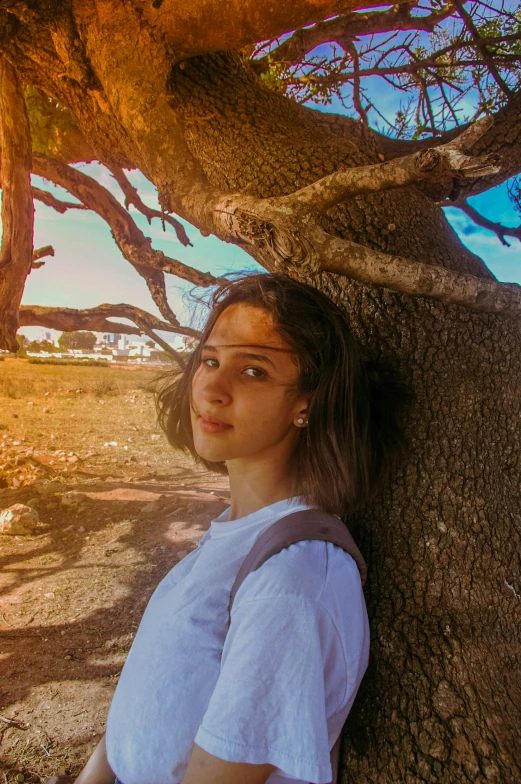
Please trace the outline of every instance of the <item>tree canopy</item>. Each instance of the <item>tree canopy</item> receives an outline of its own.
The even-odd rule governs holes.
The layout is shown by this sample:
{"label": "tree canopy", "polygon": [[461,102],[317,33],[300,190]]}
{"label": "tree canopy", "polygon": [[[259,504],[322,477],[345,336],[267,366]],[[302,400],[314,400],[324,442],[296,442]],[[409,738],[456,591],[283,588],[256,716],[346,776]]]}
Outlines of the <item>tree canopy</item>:
{"label": "tree canopy", "polygon": [[[425,0],[379,5],[369,0],[229,0],[0,0],[0,140],[3,238],[0,259],[0,347],[18,350],[17,326],[39,325],[60,330],[144,334],[171,354],[180,367],[186,361],[158,333],[180,333],[187,349],[198,339],[198,330],[180,323],[166,292],[172,275],[211,293],[217,277],[186,262],[196,231],[239,246],[268,271],[281,271],[321,290],[341,308],[370,362],[385,362],[401,372],[416,393],[407,420],[408,456],[378,499],[349,522],[371,567],[366,596],[371,622],[372,662],[351,712],[342,755],[350,782],[515,782],[521,779],[519,750],[521,622],[519,460],[521,452],[519,315],[521,287],[497,281],[483,261],[460,241],[441,209],[451,204],[496,233],[498,243],[520,236],[520,229],[495,224],[466,200],[505,182],[518,204],[521,164],[520,13],[516,4],[499,0]],[[64,214],[71,210],[89,210],[105,221],[121,254],[147,285],[160,316],[128,303],[101,301],[93,308],[20,304],[27,275],[52,262],[53,247],[33,248],[33,200]],[[158,250],[133,218],[134,210],[175,235],[186,250],[182,261]],[[156,187],[159,208],[146,204],[131,180],[134,169]],[[119,199],[81,165],[95,160],[112,175]],[[44,183],[61,187],[70,195],[60,199]]]}
{"label": "tree canopy", "polygon": [[[484,311],[515,313],[521,302],[517,286],[497,284],[490,276],[457,273],[406,253],[388,253],[363,241],[348,241],[326,231],[316,217],[357,196],[413,186],[436,204],[458,206],[473,220],[494,231],[504,244],[509,236],[520,237],[520,229],[495,224],[468,204],[466,199],[508,179],[513,200],[519,202],[519,102],[521,15],[517,4],[503,0],[401,2],[376,8],[371,2],[344,2],[341,9],[325,0],[307,0],[279,7],[249,2],[229,4],[224,11],[217,2],[205,3],[204,15],[182,3],[137,1],[124,5],[98,0],[80,4],[0,0],[2,165],[4,237],[1,260],[0,309],[3,346],[16,350],[15,332],[18,324],[143,333],[156,340],[155,329],[189,335],[195,331],[180,325],[168,302],[164,275],[174,275],[206,288],[216,279],[156,250],[128,213],[130,205],[175,233],[184,247],[192,244],[176,214],[204,233],[238,244],[267,269],[305,267],[309,270],[323,270],[414,295],[434,297]],[[194,131],[216,116],[183,117],[176,110],[176,87],[198,58],[231,51],[267,89],[296,105],[341,105],[345,116],[331,115],[325,121],[364,147],[364,154],[345,158],[325,176],[267,198],[255,194],[255,180],[237,193],[217,185],[193,146]],[[120,251],[144,279],[161,314],[161,320],[130,305],[104,305],[87,311],[26,305],[18,312],[26,275],[42,264],[53,248],[32,249],[32,199],[38,199],[62,214],[71,209],[93,210],[108,223]],[[107,167],[119,185],[124,205],[74,164],[95,159]],[[146,206],[124,171],[137,168],[157,186],[161,210]],[[30,172],[66,189],[75,200],[67,202],[29,183]],[[388,111],[389,95],[402,97],[398,106]],[[134,327],[109,320],[119,315],[132,320]],[[389,221],[383,232],[396,231]]]}
{"label": "tree canopy", "polygon": [[75,332],[63,332],[58,339],[58,343],[61,349],[65,350],[84,349],[92,350],[97,341],[96,337],[92,332],[84,331],[79,331]]}

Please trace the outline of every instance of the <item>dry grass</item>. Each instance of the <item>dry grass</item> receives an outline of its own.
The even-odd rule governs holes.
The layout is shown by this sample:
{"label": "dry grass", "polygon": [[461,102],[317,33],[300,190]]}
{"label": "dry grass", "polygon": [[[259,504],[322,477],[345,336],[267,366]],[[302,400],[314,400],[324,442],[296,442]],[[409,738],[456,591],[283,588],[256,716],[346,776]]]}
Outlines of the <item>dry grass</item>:
{"label": "dry grass", "polygon": [[[146,466],[149,471],[165,472],[165,467],[173,462],[172,450],[157,423],[153,393],[161,369],[140,367],[86,367],[30,364],[24,359],[5,359],[0,369],[0,486],[16,487],[30,484],[35,478],[33,467],[38,473],[38,463],[42,462],[53,471],[67,472],[95,468],[121,473],[133,467]],[[192,463],[181,455],[175,455],[175,463]],[[33,451],[27,464],[28,449]]]}
{"label": "dry grass", "polygon": [[[41,524],[32,536],[0,536],[0,717],[0,750],[0,784],[14,784],[23,776],[26,784],[40,784],[58,773],[78,774],[104,731],[111,696],[148,598],[164,575],[196,545],[211,519],[226,507],[227,480],[194,466],[190,458],[173,451],[157,426],[152,389],[158,371],[146,368],[86,367],[29,364],[24,360],[7,358],[0,363],[0,508],[25,502],[37,510]],[[82,499],[77,507],[63,502],[64,494],[79,492]]]}
{"label": "dry grass", "polygon": [[60,391],[72,393],[79,388],[94,396],[117,394],[136,389],[147,389],[161,371],[141,366],[105,366],[47,365],[30,364],[26,359],[8,359],[2,365],[0,372],[0,398],[4,397],[14,399],[40,397],[47,393]]}

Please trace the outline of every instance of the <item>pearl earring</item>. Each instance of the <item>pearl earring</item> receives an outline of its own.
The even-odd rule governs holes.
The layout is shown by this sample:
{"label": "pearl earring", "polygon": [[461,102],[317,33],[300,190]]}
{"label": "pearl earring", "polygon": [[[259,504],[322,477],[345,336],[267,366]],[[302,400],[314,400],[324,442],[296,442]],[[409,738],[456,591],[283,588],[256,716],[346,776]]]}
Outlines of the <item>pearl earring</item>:
{"label": "pearl earring", "polygon": [[302,417],[298,417],[300,418],[297,418],[297,422],[300,426],[301,425],[304,423],[304,419]]}

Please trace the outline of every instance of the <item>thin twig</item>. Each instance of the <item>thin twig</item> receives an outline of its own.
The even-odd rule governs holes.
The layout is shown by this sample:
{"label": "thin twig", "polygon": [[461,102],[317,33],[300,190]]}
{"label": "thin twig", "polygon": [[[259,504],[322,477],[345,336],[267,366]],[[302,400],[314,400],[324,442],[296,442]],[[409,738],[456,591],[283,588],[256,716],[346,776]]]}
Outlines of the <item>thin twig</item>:
{"label": "thin twig", "polygon": [[17,720],[8,718],[0,715],[0,720],[7,724],[9,726],[13,726],[24,731],[28,729],[28,728],[25,724],[25,722],[21,722]]}

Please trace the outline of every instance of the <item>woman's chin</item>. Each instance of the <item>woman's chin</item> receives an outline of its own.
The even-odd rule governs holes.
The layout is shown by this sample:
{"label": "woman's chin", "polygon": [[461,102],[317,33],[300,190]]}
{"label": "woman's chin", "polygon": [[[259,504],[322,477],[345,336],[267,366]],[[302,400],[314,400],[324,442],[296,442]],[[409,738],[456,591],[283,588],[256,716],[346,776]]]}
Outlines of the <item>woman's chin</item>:
{"label": "woman's chin", "polygon": [[221,447],[222,448],[211,447],[210,445],[204,444],[199,445],[195,443],[195,450],[201,458],[209,462],[223,462],[231,458],[230,457],[229,453]]}

